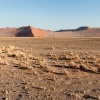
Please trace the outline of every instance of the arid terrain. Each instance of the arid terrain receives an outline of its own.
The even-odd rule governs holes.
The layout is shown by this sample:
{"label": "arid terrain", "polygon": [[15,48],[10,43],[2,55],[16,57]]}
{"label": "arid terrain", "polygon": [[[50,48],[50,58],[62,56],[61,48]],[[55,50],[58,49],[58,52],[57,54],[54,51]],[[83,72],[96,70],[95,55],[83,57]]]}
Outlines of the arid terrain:
{"label": "arid terrain", "polygon": [[4,28],[0,28],[0,37],[53,37],[57,38],[56,37],[63,38],[67,37],[65,38],[76,37],[100,37],[100,26],[99,28],[95,28],[85,27],[87,26],[80,27],[76,29],[63,29],[56,31],[46,30],[38,28],[36,28],[32,26],[25,26],[17,28],[13,27],[14,28],[8,27]]}
{"label": "arid terrain", "polygon": [[6,38],[0,38],[0,100],[100,100],[100,38],[30,38],[26,37],[26,38],[21,37],[17,38],[8,38],[4,37]]}

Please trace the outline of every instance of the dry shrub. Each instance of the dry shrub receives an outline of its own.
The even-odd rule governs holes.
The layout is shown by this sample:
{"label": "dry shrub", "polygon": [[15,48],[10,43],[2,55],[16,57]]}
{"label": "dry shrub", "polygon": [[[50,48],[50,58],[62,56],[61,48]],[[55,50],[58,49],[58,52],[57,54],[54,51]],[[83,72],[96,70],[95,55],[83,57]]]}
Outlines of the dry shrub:
{"label": "dry shrub", "polygon": [[2,51],[5,50],[5,46],[1,46]]}
{"label": "dry shrub", "polygon": [[34,56],[32,54],[28,54],[28,58],[30,59],[34,59]]}
{"label": "dry shrub", "polygon": [[18,68],[23,69],[32,69],[32,68],[29,62],[21,62],[18,67]]}
{"label": "dry shrub", "polygon": [[8,56],[6,54],[2,53],[1,52],[0,56],[3,60],[4,59]]}
{"label": "dry shrub", "polygon": [[2,53],[2,49],[0,49],[0,53]]}
{"label": "dry shrub", "polygon": [[90,66],[88,67],[87,65],[83,64],[81,64],[80,67],[81,70],[84,70],[89,72],[89,71],[93,72],[97,72],[97,68],[95,67]]}
{"label": "dry shrub", "polygon": [[64,66],[67,66],[67,62],[64,62]]}
{"label": "dry shrub", "polygon": [[100,73],[100,65],[98,68],[98,72]]}
{"label": "dry shrub", "polygon": [[74,60],[70,60],[72,61],[69,61],[67,66],[69,66],[71,68],[80,69],[80,64],[76,63]]}
{"label": "dry shrub", "polygon": [[94,60],[96,60],[96,57],[94,56],[88,56],[87,59]]}
{"label": "dry shrub", "polygon": [[13,52],[19,50],[19,48],[11,45],[7,45],[9,46],[2,47],[5,48],[2,50],[6,53]]}
{"label": "dry shrub", "polygon": [[10,45],[6,46],[2,46],[1,49],[2,49],[1,52],[2,50],[5,56],[7,54],[8,57],[14,57],[19,58],[26,57],[26,54],[20,50],[19,51],[20,48]]}
{"label": "dry shrub", "polygon": [[9,57],[16,57],[16,54],[12,52],[11,52],[6,55]]}
{"label": "dry shrub", "polygon": [[16,53],[16,58],[23,58],[24,57],[25,59],[26,55],[24,52],[18,51]]}
{"label": "dry shrub", "polygon": [[96,73],[98,72],[98,68],[94,67],[89,67],[89,70]]}
{"label": "dry shrub", "polygon": [[78,59],[79,60],[80,59],[79,55],[77,55],[73,57],[75,58],[73,59]]}
{"label": "dry shrub", "polygon": [[7,45],[9,46],[6,48],[10,48],[10,50],[12,50],[16,49],[16,47],[11,45]]}
{"label": "dry shrub", "polygon": [[93,58],[91,59],[96,60],[96,57],[94,56],[91,57]]}
{"label": "dry shrub", "polygon": [[70,67],[75,68],[76,67],[76,63],[74,61],[70,61],[69,64]]}
{"label": "dry shrub", "polygon": [[47,54],[43,53],[41,53],[39,54],[45,56]]}
{"label": "dry shrub", "polygon": [[49,65],[48,66],[48,62],[47,64],[45,60],[43,61],[39,61],[39,64],[42,69],[46,72],[50,72],[54,69]]}
{"label": "dry shrub", "polygon": [[0,60],[0,65],[8,65],[8,62],[5,60]]}
{"label": "dry shrub", "polygon": [[55,55],[51,55],[51,58],[49,59],[58,60],[58,57]]}
{"label": "dry shrub", "polygon": [[24,59],[24,57],[26,61],[27,57],[25,53],[20,51],[15,51],[17,52],[11,52],[6,55],[9,57],[14,57],[18,59]]}
{"label": "dry shrub", "polygon": [[54,54],[51,53],[49,53],[45,56],[52,56]]}
{"label": "dry shrub", "polygon": [[51,50],[55,50],[55,47],[53,46],[52,45]]}
{"label": "dry shrub", "polygon": [[80,69],[85,70],[87,69],[87,66],[84,64],[80,64]]}
{"label": "dry shrub", "polygon": [[72,58],[68,55],[60,55],[59,58],[61,60],[71,60]]}
{"label": "dry shrub", "polygon": [[71,56],[75,55],[74,54],[72,51],[68,54]]}
{"label": "dry shrub", "polygon": [[38,60],[36,60],[31,63],[34,65],[40,65],[40,61]]}
{"label": "dry shrub", "polygon": [[9,48],[6,48],[4,51],[4,53],[8,53],[8,54],[12,52],[13,51]]}
{"label": "dry shrub", "polygon": [[44,57],[38,57],[38,60],[42,62],[46,62],[45,61]]}
{"label": "dry shrub", "polygon": [[44,68],[43,69],[47,72],[52,72],[53,70],[53,68],[51,66],[47,65],[42,67]]}
{"label": "dry shrub", "polygon": [[31,56],[30,60],[31,59],[33,60],[37,60],[39,59],[35,56]]}
{"label": "dry shrub", "polygon": [[64,69],[64,74],[68,76],[66,77],[69,77],[69,71],[68,71]]}

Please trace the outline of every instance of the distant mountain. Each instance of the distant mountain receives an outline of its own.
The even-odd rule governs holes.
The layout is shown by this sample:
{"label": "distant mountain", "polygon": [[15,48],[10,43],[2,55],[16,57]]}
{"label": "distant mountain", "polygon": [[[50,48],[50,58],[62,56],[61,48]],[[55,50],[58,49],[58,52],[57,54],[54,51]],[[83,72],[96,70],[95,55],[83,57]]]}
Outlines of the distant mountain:
{"label": "distant mountain", "polygon": [[64,30],[62,29],[55,32],[59,32],[72,31],[80,31],[88,29],[90,27],[85,26],[81,26],[83,27],[80,27],[76,29],[66,29]]}
{"label": "distant mountain", "polygon": [[8,28],[0,28],[0,37],[100,37],[100,28],[90,28],[86,26],[80,27],[76,29],[67,29],[63,30],[62,28],[62,30],[54,31],[47,30],[31,27],[33,26],[22,26],[24,27],[17,28],[13,27],[15,28],[6,27]]}

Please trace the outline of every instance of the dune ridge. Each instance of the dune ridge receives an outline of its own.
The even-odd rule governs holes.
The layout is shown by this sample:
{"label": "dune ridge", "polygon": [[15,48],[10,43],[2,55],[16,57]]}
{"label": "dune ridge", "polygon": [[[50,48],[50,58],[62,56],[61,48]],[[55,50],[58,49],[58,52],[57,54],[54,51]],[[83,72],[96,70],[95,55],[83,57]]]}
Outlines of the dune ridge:
{"label": "dune ridge", "polygon": [[76,29],[69,29],[54,31],[49,31],[42,29],[36,28],[32,26],[22,26],[24,27],[14,28],[16,27],[10,28],[11,27],[4,28],[0,28],[0,37],[100,37],[100,28],[90,28],[86,26],[80,27]]}
{"label": "dune ridge", "polygon": [[46,30],[35,28],[31,26],[25,26],[27,27],[23,26],[25,27],[15,28],[8,28],[10,27],[4,28],[0,28],[0,37],[46,37]]}

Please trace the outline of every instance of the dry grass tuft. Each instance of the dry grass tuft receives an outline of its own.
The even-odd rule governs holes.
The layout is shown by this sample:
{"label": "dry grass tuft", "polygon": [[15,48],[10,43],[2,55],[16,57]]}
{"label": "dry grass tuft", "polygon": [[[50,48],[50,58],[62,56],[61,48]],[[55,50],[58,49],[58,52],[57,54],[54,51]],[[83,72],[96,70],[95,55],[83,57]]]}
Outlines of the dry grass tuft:
{"label": "dry grass tuft", "polygon": [[52,45],[51,50],[55,50],[55,47],[53,46]]}
{"label": "dry grass tuft", "polygon": [[5,60],[0,60],[0,65],[8,65],[8,62]]}
{"label": "dry grass tuft", "polygon": [[100,65],[98,68],[98,72],[100,73]]}
{"label": "dry grass tuft", "polygon": [[71,60],[72,58],[68,55],[60,55],[59,58],[61,60]]}
{"label": "dry grass tuft", "polygon": [[75,62],[71,60],[69,63],[69,65],[71,68],[75,68],[76,67],[76,63]]}
{"label": "dry grass tuft", "polygon": [[20,69],[32,69],[32,67],[29,62],[21,62],[18,67]]}
{"label": "dry grass tuft", "polygon": [[[59,55],[57,55],[53,53],[50,52],[50,53],[46,55],[45,53],[41,53],[41,56],[38,56],[38,57],[29,52],[24,49],[23,49],[10,45],[6,46],[1,46],[0,51],[0,64],[3,65],[7,65],[9,64],[9,60],[8,59],[14,59],[14,61],[12,60],[12,63],[17,61],[18,66],[19,64],[18,68],[23,69],[24,69],[41,68],[45,70],[45,72],[52,72],[53,70],[53,66],[57,67],[61,67],[62,69],[62,67],[75,69],[79,69],[83,71],[85,70],[95,72],[100,72],[100,70],[99,61],[100,61],[98,54],[97,55],[98,57],[97,57],[90,53],[81,53],[69,52],[63,53]],[[56,49],[53,46],[52,45],[52,50]],[[52,60],[52,64],[50,64],[51,62]],[[10,61],[11,64],[11,60]],[[89,65],[90,63],[90,67]],[[32,49],[31,50],[32,52]]]}

